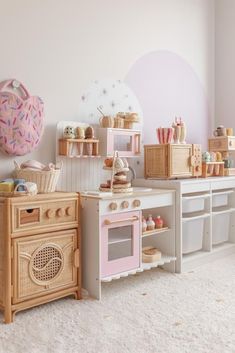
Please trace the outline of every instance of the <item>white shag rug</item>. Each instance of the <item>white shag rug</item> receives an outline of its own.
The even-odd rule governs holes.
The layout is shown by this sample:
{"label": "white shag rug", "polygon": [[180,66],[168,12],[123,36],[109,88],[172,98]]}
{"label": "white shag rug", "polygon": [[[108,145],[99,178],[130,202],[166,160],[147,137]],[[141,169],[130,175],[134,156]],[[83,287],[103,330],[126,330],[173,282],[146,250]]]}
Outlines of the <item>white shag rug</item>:
{"label": "white shag rug", "polygon": [[14,323],[10,325],[0,324],[0,353],[128,353],[231,353],[235,353],[235,255],[216,261],[185,274],[171,274],[158,269],[149,271],[103,285],[101,302],[91,299],[79,301],[69,298],[60,300],[16,314]]}

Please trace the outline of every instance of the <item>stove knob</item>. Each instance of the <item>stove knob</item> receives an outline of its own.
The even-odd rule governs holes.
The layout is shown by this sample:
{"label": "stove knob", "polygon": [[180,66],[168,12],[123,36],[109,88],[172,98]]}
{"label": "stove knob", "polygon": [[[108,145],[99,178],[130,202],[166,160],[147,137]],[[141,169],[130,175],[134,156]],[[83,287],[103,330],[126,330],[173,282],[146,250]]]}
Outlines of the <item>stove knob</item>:
{"label": "stove knob", "polygon": [[65,214],[65,210],[63,208],[59,208],[59,210],[58,208],[56,212],[58,217],[63,217]]}
{"label": "stove knob", "polygon": [[128,201],[124,201],[121,203],[121,207],[124,209],[128,208],[129,206],[129,202]]}
{"label": "stove knob", "polygon": [[109,204],[109,209],[113,211],[117,209],[117,203],[115,202],[113,202]]}
{"label": "stove knob", "polygon": [[68,216],[72,216],[73,212],[73,211],[72,207],[67,207],[66,210],[66,215]]}
{"label": "stove knob", "polygon": [[52,209],[48,209],[46,212],[47,219],[48,218],[50,218],[48,219],[53,218],[54,214],[54,210]]}
{"label": "stove knob", "polygon": [[140,207],[141,203],[141,201],[137,199],[133,201],[133,207]]}

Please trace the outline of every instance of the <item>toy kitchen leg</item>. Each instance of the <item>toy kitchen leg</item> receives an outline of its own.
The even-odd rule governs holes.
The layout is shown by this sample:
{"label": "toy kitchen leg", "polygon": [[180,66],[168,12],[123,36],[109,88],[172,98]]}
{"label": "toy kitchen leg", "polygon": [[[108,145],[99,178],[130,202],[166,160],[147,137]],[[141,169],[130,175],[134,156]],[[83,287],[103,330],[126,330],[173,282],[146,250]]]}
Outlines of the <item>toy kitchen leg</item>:
{"label": "toy kitchen leg", "polygon": [[101,254],[100,253],[99,223],[99,201],[94,202],[90,199],[83,198],[82,203],[82,232],[83,236],[82,247],[83,251],[82,261],[83,265],[82,280],[82,288],[88,291],[88,295],[99,300],[101,299],[101,291],[100,258]]}

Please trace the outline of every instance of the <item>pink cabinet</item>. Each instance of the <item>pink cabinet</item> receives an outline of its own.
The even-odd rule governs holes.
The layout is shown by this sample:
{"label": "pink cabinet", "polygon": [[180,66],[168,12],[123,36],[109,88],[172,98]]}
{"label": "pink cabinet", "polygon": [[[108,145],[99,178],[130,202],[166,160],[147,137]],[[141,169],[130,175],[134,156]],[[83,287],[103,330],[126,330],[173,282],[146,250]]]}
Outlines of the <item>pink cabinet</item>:
{"label": "pink cabinet", "polygon": [[129,270],[138,268],[140,264],[140,211],[120,213],[103,216],[101,219],[101,269],[101,278],[118,273],[124,272]]}
{"label": "pink cabinet", "polygon": [[140,144],[141,134],[139,130],[126,129],[110,128],[98,128],[99,145],[99,149],[102,156],[113,156],[115,151],[118,151],[120,157],[132,157],[140,155]]}

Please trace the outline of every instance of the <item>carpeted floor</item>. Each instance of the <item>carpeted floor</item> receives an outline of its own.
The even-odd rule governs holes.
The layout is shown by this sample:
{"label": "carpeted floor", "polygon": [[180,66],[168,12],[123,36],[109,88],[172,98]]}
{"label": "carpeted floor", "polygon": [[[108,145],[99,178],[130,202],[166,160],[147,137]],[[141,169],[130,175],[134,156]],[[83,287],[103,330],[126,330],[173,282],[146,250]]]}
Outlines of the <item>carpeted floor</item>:
{"label": "carpeted floor", "polygon": [[128,352],[135,353],[235,353],[235,256],[230,256],[197,269],[189,273],[179,275],[166,273],[160,270],[147,271],[143,273],[116,281],[104,285],[102,291],[103,297],[101,302],[90,299],[78,301],[69,298],[61,300],[17,314],[14,324],[8,325],[0,324],[0,353],[45,353],[124,353]]}

